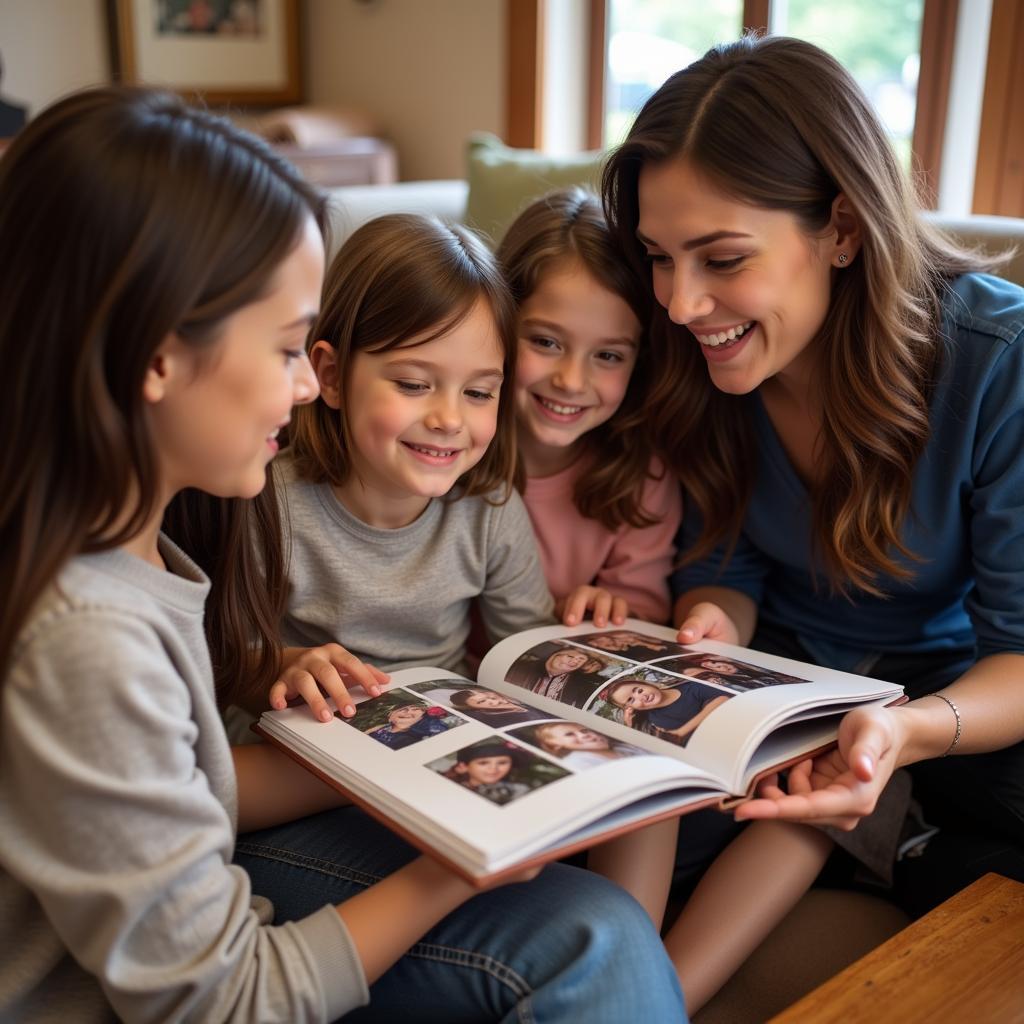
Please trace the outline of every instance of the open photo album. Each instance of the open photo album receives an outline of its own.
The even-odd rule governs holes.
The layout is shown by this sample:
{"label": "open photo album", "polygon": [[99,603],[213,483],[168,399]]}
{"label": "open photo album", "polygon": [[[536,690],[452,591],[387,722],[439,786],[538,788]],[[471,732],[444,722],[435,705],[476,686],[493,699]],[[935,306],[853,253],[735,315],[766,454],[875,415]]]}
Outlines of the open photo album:
{"label": "open photo album", "polygon": [[674,630],[629,619],[623,626],[552,626],[526,631],[498,643],[483,659],[475,681],[442,670],[419,668],[396,671],[382,694],[374,698],[353,694],[358,710],[353,718],[318,722],[305,705],[263,713],[255,727],[259,733],[422,850],[476,883],[581,849],[665,817],[712,805],[727,808],[750,793],[759,778],[828,747],[835,739],[840,718],[855,706],[897,703],[905,698],[897,685],[710,641],[687,646],[676,642]]}

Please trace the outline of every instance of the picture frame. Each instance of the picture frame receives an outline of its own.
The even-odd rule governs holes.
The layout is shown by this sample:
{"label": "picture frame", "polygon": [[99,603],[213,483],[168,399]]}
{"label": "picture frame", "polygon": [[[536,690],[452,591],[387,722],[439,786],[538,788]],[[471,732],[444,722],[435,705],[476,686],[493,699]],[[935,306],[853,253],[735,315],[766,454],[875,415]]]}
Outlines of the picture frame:
{"label": "picture frame", "polygon": [[199,98],[209,105],[255,106],[293,104],[302,102],[299,0],[107,0],[108,23],[114,78],[119,81],[166,87],[189,99]]}

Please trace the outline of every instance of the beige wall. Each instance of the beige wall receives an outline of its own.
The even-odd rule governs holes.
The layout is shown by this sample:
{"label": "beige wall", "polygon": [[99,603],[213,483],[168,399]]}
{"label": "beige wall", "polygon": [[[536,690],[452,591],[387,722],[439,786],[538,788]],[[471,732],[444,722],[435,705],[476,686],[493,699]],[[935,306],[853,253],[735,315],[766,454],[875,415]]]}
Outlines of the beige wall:
{"label": "beige wall", "polygon": [[476,129],[504,132],[505,31],[505,0],[314,0],[307,0],[307,91],[311,103],[348,105],[370,112],[399,147],[400,173],[405,179],[463,177],[463,149],[467,134]]}
{"label": "beige wall", "polygon": [[[408,179],[462,177],[464,139],[474,128],[502,133],[504,122],[505,36],[505,0],[305,0],[304,71],[309,103],[352,107],[370,113],[398,147],[401,177]],[[0,53],[4,61],[3,93],[12,100],[29,106],[33,114],[65,92],[108,79],[109,68],[103,0],[0,0]]]}
{"label": "beige wall", "polygon": [[102,0],[0,0],[0,56],[3,62],[2,92],[8,101],[28,106],[31,116],[60,96],[72,90],[109,81],[109,62]]}

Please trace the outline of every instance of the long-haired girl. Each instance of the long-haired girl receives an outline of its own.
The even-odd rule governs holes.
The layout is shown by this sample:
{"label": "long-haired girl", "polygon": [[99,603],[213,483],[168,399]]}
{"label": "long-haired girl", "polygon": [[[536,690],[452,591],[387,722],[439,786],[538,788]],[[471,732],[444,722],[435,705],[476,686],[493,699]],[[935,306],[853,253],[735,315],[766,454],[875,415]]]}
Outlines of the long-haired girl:
{"label": "long-haired girl", "polygon": [[651,453],[651,440],[646,430],[648,392],[657,370],[641,337],[649,300],[609,234],[598,199],[580,188],[551,193],[528,206],[508,230],[497,252],[517,305],[519,342],[516,389],[520,485],[539,543],[545,574],[567,624],[579,622],[591,606],[596,625],[621,621],[630,612],[654,622],[668,621],[670,610],[668,583],[681,507],[678,482]]}
{"label": "long-haired girl", "polygon": [[[527,885],[485,894],[462,910],[474,889],[348,808],[305,817],[338,804],[337,795],[266,744],[230,751],[214,698],[214,682],[242,669],[273,678],[278,669],[276,569],[267,561],[278,544],[272,508],[246,501],[259,493],[293,403],[310,401],[318,391],[303,345],[319,306],[323,270],[322,199],[265,146],[222,120],[161,93],[107,87],[69,97],[34,119],[0,159],[0,394],[8,425],[0,467],[0,890],[0,1018],[26,1020],[329,1021],[371,1000],[378,1019],[578,1018],[580,998],[588,1019],[622,1020],[638,996],[652,1020],[680,1014],[678,987],[648,920],[610,885],[561,867]],[[168,520],[190,553],[160,532],[166,510],[179,496],[186,508]],[[251,901],[252,890],[275,898],[276,925],[266,900]],[[644,992],[629,992],[629,978],[643,970]],[[211,649],[203,625],[219,635]]]}

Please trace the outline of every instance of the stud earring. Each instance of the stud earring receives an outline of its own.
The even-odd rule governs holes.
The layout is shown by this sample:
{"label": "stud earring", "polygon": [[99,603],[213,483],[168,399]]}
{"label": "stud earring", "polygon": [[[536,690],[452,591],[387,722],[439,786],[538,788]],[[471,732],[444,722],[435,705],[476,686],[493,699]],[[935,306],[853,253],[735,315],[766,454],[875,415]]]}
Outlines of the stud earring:
{"label": "stud earring", "polygon": [[846,253],[840,253],[838,256],[838,261],[841,266],[845,266],[848,261],[848,257]]}

